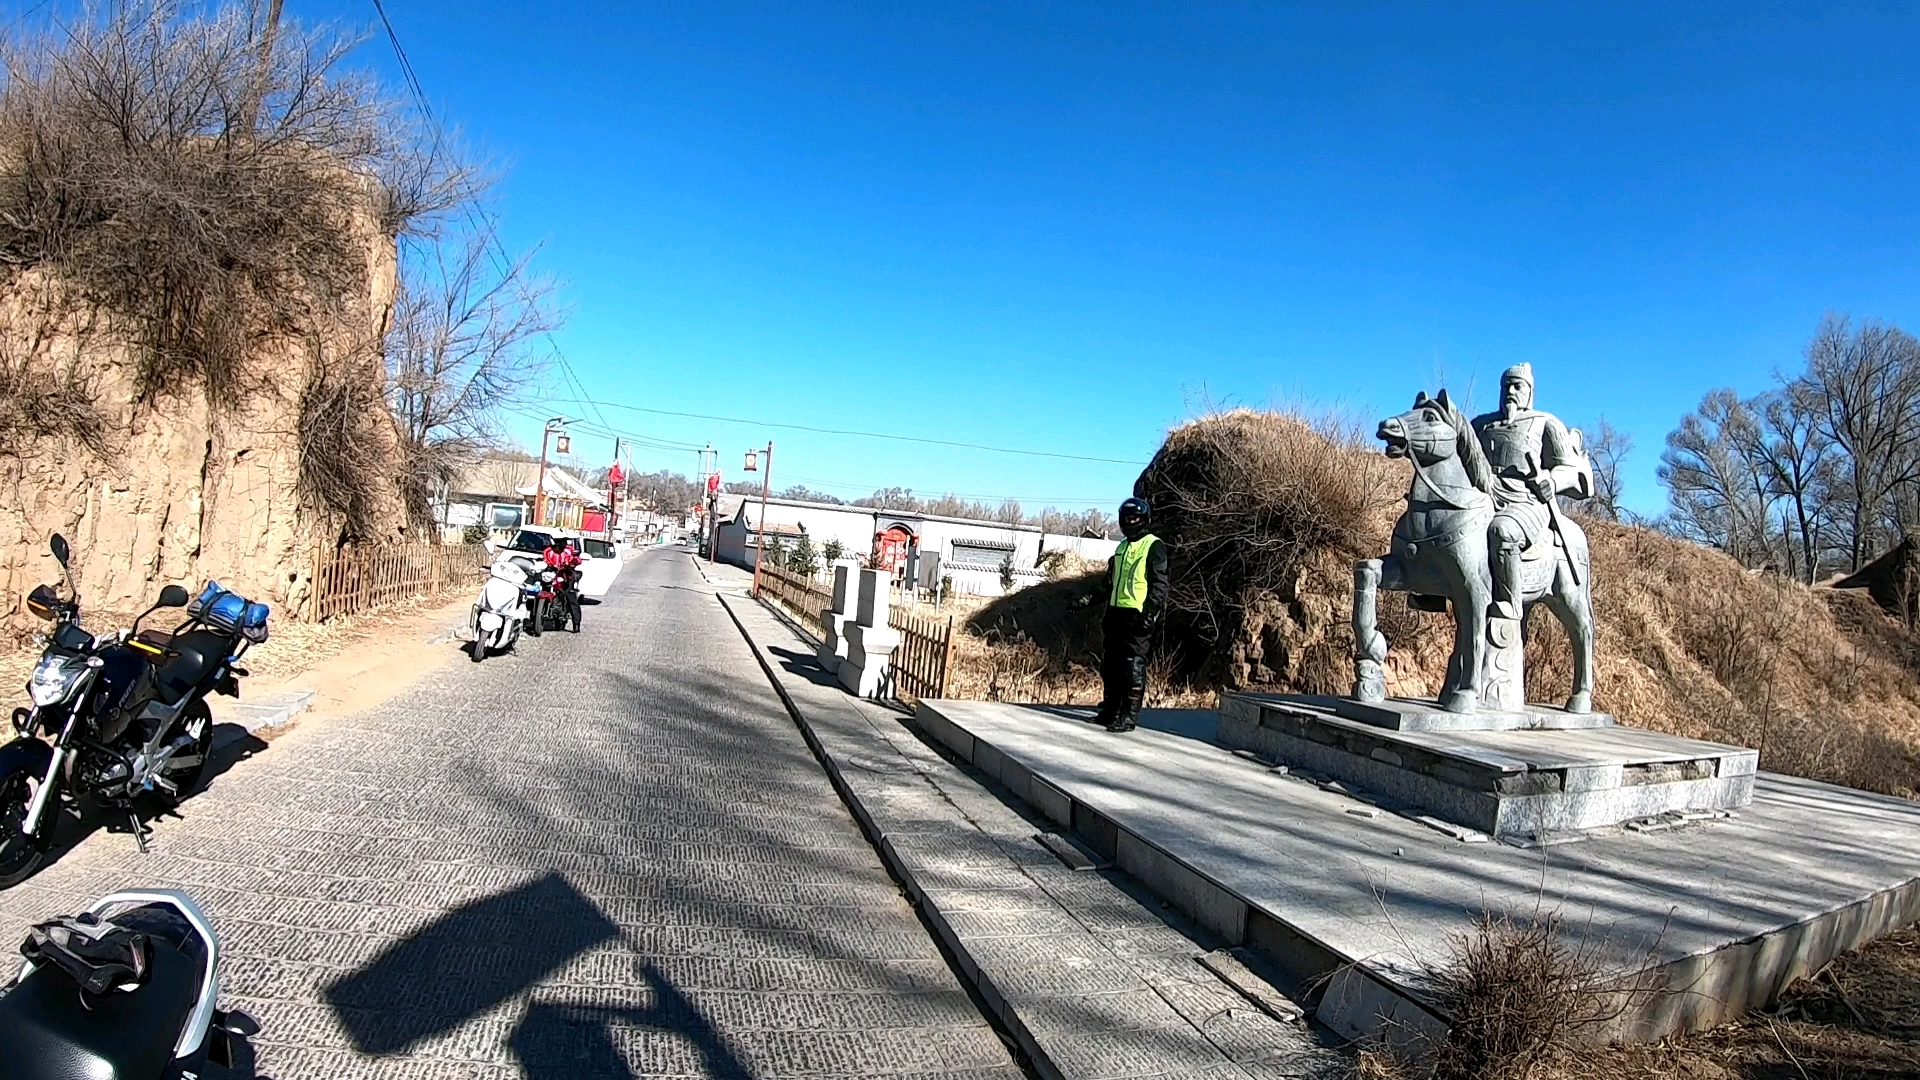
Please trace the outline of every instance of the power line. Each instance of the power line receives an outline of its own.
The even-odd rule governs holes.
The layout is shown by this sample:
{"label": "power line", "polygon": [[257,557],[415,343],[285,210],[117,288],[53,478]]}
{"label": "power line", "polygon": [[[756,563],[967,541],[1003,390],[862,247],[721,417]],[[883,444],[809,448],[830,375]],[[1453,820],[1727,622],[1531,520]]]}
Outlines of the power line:
{"label": "power line", "polygon": [[[407,84],[433,131],[434,145],[432,153],[437,154],[443,143],[441,126],[381,0],[372,0]],[[503,274],[509,273],[512,262],[492,220],[479,211],[474,191],[468,188],[465,210],[469,221],[484,233],[498,271]],[[550,329],[543,329],[542,333],[559,364],[563,375],[574,392],[589,406],[602,424],[607,424],[606,418],[578,376]]]}
{"label": "power line", "polygon": [[[1114,500],[1108,498],[1090,499],[1070,497],[1009,494],[953,492],[942,490],[939,497],[948,497],[979,501],[1012,500],[1036,506],[1077,506],[1102,507]],[[809,485],[870,493],[885,489],[880,486],[857,484],[814,477],[790,475],[791,479]]]}
{"label": "power line", "polygon": [[[649,408],[608,402],[607,407],[650,414],[833,435],[859,437],[975,450],[1013,455],[1139,466],[1147,464],[1143,461],[996,446],[968,442],[847,429],[836,429],[797,424]],[[551,404],[583,404],[561,400]]]}

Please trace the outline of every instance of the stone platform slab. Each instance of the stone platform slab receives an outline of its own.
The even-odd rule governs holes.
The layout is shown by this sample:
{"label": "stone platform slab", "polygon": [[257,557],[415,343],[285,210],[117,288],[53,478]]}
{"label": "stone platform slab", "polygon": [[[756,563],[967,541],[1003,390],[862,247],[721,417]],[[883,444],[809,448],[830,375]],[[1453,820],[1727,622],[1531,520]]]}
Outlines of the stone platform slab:
{"label": "stone platform slab", "polygon": [[1450,823],[1498,836],[1544,837],[1674,813],[1736,810],[1750,801],[1758,754],[1753,750],[1612,725],[1569,730],[1392,730],[1339,715],[1344,698],[1223,694],[1218,737],[1223,744],[1317,772]]}
{"label": "stone platform slab", "polygon": [[1318,1019],[1345,1036],[1394,1031],[1437,1031],[1447,1021],[1427,999],[1428,972],[1448,961],[1448,942],[1482,912],[1555,913],[1602,963],[1623,973],[1649,966],[1665,993],[1639,1000],[1621,1019],[1618,1037],[1643,1040],[1717,1024],[1770,1002],[1789,981],[1816,971],[1836,955],[1920,918],[1920,804],[1774,774],[1757,774],[1751,805],[1737,816],[1651,833],[1612,832],[1545,849],[1460,841],[1413,819],[1275,771],[1217,744],[1219,716],[1207,711],[1149,711],[1139,731],[1117,736],[1084,722],[1081,710],[926,700],[917,715],[928,734],[1087,843],[1151,890],[1231,943],[1249,945],[1319,995],[1310,998]]}
{"label": "stone platform slab", "polygon": [[1589,729],[1612,726],[1616,721],[1610,714],[1598,712],[1572,713],[1555,706],[1534,705],[1523,711],[1483,711],[1471,713],[1455,713],[1444,710],[1437,701],[1426,699],[1392,698],[1379,702],[1364,702],[1350,698],[1309,695],[1254,695],[1234,694],[1227,697],[1280,701],[1293,701],[1334,712],[1344,718],[1394,730],[1409,731],[1476,731]]}

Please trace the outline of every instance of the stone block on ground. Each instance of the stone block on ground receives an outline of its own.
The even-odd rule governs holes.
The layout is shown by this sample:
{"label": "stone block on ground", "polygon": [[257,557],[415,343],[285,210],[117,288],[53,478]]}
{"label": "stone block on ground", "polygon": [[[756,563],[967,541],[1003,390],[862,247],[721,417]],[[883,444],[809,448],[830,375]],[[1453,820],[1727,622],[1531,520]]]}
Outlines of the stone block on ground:
{"label": "stone block on ground", "polygon": [[832,587],[831,612],[842,615],[853,615],[857,604],[859,575],[861,571],[858,561],[853,559],[841,559],[834,562],[831,568]]}
{"label": "stone block on ground", "polygon": [[891,587],[893,576],[889,571],[868,568],[859,570],[858,577],[855,621],[861,625],[871,627],[883,627],[887,625],[891,602]]}

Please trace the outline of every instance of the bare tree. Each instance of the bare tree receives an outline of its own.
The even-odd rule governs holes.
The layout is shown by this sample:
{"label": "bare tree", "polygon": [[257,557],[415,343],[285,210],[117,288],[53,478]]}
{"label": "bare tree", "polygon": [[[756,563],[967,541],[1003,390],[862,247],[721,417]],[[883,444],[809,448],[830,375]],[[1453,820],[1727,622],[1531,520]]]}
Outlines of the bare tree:
{"label": "bare tree", "polygon": [[556,324],[548,284],[531,278],[526,258],[509,264],[495,259],[489,237],[477,231],[456,248],[440,243],[425,248],[404,275],[387,339],[388,403],[407,455],[404,489],[416,520],[427,520],[430,497],[455,468],[477,456],[496,439],[497,410],[535,382],[547,360],[536,340]]}
{"label": "bare tree", "polygon": [[1782,531],[1791,571],[1798,580],[1811,584],[1818,579],[1826,546],[1834,472],[1832,445],[1822,427],[1819,394],[1802,380],[1756,398],[1759,437],[1753,440],[1748,453],[1753,466],[1764,478],[1772,494],[1784,500]]}
{"label": "bare tree", "polygon": [[1633,448],[1633,441],[1630,435],[1614,427],[1602,416],[1598,420],[1595,432],[1585,445],[1593,471],[1593,495],[1584,505],[1588,512],[1611,521],[1621,521],[1623,511],[1620,504],[1623,492],[1621,469],[1624,460]]}
{"label": "bare tree", "polygon": [[1022,524],[1025,520],[1021,504],[1016,499],[1008,498],[1002,501],[992,514],[991,520],[1006,524],[1015,525]]}
{"label": "bare tree", "polygon": [[176,0],[135,0],[87,9],[55,31],[35,32],[16,19],[0,36],[0,142],[7,162],[0,172],[0,264],[15,272],[38,267],[52,271],[81,300],[117,315],[140,352],[140,393],[145,397],[193,385],[218,404],[232,404],[249,393],[242,358],[260,334],[298,338],[333,317],[339,298],[366,294],[367,246],[377,229],[393,236],[454,199],[467,183],[463,172],[366,78],[341,68],[354,41],[288,21],[269,42],[256,36],[252,8],[231,2],[204,8]]}
{"label": "bare tree", "polygon": [[1845,316],[1828,314],[1807,348],[1806,390],[1818,405],[1822,432],[1840,454],[1839,473],[1849,568],[1856,570],[1884,545],[1887,520],[1902,516],[1889,502],[1900,491],[1920,483],[1920,341],[1891,325],[1868,319],[1854,331]]}
{"label": "bare tree", "polygon": [[1749,408],[1730,388],[1709,392],[1696,411],[1683,419],[1680,427],[1668,435],[1657,476],[1669,487],[1672,525],[1679,533],[1723,549],[1746,566],[1764,565],[1770,548],[1772,498],[1764,478],[1756,473],[1746,453],[1758,431]]}

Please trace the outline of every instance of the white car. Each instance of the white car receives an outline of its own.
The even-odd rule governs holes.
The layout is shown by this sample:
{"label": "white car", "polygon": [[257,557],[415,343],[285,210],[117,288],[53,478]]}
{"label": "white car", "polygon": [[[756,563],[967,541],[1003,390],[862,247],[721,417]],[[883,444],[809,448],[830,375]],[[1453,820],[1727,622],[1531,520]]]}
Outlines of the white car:
{"label": "white car", "polygon": [[617,548],[602,538],[590,536],[578,537],[584,557],[581,569],[580,589],[583,595],[594,597],[602,597],[609,591],[622,566],[623,561]]}
{"label": "white car", "polygon": [[600,598],[610,589],[621,568],[622,560],[617,548],[599,536],[583,535],[575,530],[541,526],[528,526],[522,528],[509,546],[513,550],[540,553],[560,539],[568,539],[580,546],[583,557],[581,568],[580,591],[584,596]]}

